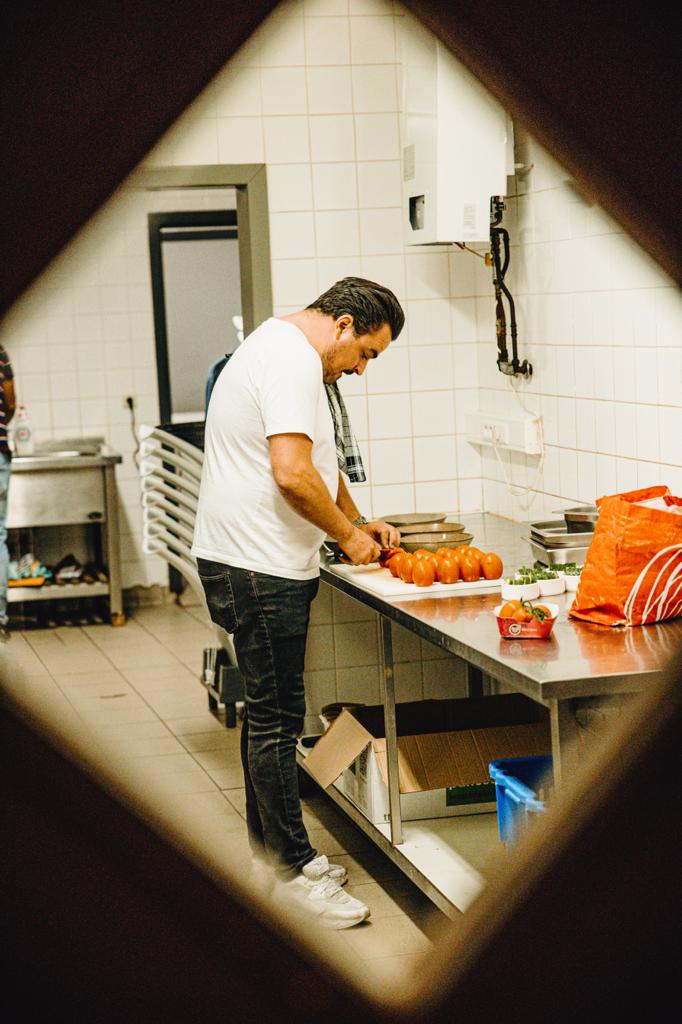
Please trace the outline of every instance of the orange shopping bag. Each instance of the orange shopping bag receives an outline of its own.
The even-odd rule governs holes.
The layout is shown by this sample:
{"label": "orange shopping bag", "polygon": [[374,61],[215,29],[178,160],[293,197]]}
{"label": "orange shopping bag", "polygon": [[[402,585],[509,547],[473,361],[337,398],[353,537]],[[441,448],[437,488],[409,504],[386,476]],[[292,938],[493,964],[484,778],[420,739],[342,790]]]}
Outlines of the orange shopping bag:
{"label": "orange shopping bag", "polygon": [[569,613],[573,617],[605,625],[643,625],[676,617],[682,613],[682,499],[674,497],[666,486],[659,486],[601,498],[597,502],[600,511],[593,538],[586,557],[575,599]]}

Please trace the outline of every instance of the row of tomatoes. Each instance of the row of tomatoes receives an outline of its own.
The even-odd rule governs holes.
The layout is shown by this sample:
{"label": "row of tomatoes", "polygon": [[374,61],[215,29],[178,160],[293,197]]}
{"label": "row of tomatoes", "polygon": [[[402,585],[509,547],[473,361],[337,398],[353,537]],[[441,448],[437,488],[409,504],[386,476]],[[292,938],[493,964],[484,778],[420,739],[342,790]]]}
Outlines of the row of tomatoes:
{"label": "row of tomatoes", "polygon": [[381,565],[387,567],[394,577],[419,586],[428,586],[436,582],[447,584],[459,582],[460,578],[463,582],[474,582],[480,579],[497,579],[502,576],[503,562],[495,552],[485,553],[474,547],[462,545],[456,548],[442,547],[435,552],[425,549],[419,549],[410,554],[401,548],[389,548],[382,552]]}

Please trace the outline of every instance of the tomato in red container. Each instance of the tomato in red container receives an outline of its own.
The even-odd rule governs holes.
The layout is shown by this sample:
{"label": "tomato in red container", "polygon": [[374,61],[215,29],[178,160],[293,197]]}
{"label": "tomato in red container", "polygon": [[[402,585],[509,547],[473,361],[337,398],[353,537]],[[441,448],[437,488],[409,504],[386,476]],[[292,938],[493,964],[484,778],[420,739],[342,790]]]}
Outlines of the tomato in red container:
{"label": "tomato in red container", "polygon": [[545,639],[550,636],[559,610],[557,605],[551,604],[533,606],[531,602],[514,600],[498,606],[494,610],[500,635],[505,638],[512,639]]}

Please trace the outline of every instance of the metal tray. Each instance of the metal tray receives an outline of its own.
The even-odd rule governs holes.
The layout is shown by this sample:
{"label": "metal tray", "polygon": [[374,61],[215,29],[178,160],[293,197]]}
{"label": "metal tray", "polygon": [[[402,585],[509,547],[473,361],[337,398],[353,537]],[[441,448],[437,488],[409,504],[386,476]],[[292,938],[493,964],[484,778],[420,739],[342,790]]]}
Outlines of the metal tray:
{"label": "metal tray", "polygon": [[598,517],[599,511],[595,505],[585,505],[566,509],[552,510],[557,514],[563,514],[566,524],[569,533],[576,533],[594,530]]}
{"label": "metal tray", "polygon": [[548,548],[534,540],[532,536],[527,538],[531,548],[532,553],[536,561],[549,567],[558,564],[573,562],[577,565],[583,565],[589,548],[589,544],[576,547]]}
{"label": "metal tray", "polygon": [[575,532],[567,530],[565,520],[556,520],[554,521],[546,521],[530,524],[531,538],[548,548],[555,548],[576,547],[582,544],[589,546],[593,537],[593,531]]}

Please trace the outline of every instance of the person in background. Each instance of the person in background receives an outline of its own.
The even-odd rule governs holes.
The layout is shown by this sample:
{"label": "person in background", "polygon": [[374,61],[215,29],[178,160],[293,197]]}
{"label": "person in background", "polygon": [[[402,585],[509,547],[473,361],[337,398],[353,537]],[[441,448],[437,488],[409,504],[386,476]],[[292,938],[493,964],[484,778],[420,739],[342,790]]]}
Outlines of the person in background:
{"label": "person in background", "polygon": [[9,556],[7,546],[6,516],[11,462],[11,453],[8,442],[8,426],[12,419],[15,409],[15,399],[12,367],[6,350],[0,344],[0,643],[5,643],[11,638],[8,626],[7,597]]}
{"label": "person in background", "polygon": [[366,521],[353,502],[343,478],[366,479],[337,382],[343,374],[363,374],[369,362],[382,354],[401,331],[405,316],[393,293],[379,284],[351,276],[338,282],[304,310],[265,321],[238,347],[216,381],[206,419],[205,452],[193,548],[212,619],[232,635],[247,698],[240,749],[245,779],[248,833],[256,869],[266,861],[275,869],[274,891],[296,912],[313,915],[330,928],[347,928],[367,919],[370,909],[341,889],[346,872],[312,847],[302,817],[295,752],[305,713],[303,673],[310,607],[319,587],[319,548],[327,535],[334,539],[351,564],[367,564],[377,560],[381,546],[398,545],[401,535],[384,521]]}
{"label": "person in background", "polygon": [[[204,412],[207,412],[211,395],[217,379],[230,357],[232,353],[230,352],[222,355],[213,363],[209,369],[205,390]],[[243,340],[243,319],[241,315],[236,315],[232,317],[232,323],[235,329],[237,336],[237,343],[240,344]]]}

